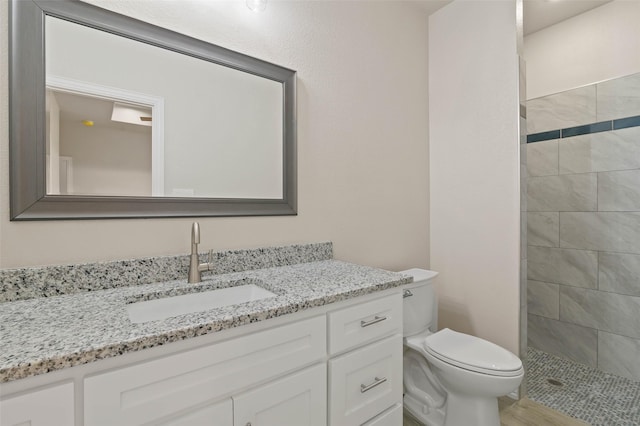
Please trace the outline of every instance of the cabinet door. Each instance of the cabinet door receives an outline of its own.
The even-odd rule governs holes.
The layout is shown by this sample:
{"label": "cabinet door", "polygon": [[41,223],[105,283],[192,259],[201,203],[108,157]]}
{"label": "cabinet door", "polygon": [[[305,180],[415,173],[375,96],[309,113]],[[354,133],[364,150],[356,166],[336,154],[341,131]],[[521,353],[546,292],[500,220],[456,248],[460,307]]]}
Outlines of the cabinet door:
{"label": "cabinet door", "polygon": [[152,426],[233,426],[233,407],[231,397],[221,402],[207,406],[203,408],[197,409],[181,415],[173,417],[169,420],[154,422]]}
{"label": "cabinet door", "polygon": [[326,367],[324,363],[306,369],[234,397],[234,426],[326,426]]}
{"label": "cabinet door", "polygon": [[84,382],[85,402],[84,412],[85,426],[125,426],[146,424],[170,418],[194,407],[206,405],[210,401],[217,401],[256,384],[291,372],[322,359],[326,354],[326,320],[324,315],[308,319],[161,358],[87,377]]}
{"label": "cabinet door", "polygon": [[67,426],[74,425],[74,404],[73,383],[64,384],[10,398],[0,401],[0,425],[5,426],[22,426],[26,425],[35,426]]}

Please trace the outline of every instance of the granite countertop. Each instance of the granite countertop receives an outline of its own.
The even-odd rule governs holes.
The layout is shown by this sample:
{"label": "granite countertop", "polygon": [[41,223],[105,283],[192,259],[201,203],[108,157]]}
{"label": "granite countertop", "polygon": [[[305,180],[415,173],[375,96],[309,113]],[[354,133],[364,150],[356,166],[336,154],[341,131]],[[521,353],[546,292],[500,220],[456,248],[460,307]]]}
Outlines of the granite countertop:
{"label": "granite countertop", "polygon": [[[203,274],[202,283],[188,284],[186,279],[57,296],[0,303],[0,383],[33,376],[131,352],[264,320],[395,287],[410,282],[412,278],[396,273],[334,260],[320,261],[216,275]],[[275,293],[276,297],[143,323],[135,324],[130,321],[126,309],[128,303],[176,294],[201,288],[207,289],[254,283]]]}

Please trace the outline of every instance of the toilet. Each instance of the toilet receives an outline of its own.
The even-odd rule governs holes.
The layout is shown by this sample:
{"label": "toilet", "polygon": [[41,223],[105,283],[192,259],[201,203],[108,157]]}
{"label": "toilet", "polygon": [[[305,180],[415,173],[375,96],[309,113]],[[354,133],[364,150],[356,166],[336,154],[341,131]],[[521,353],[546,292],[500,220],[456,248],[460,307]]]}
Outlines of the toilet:
{"label": "toilet", "polygon": [[413,277],[414,282],[403,286],[404,348],[403,372],[404,386],[404,408],[413,417],[427,426],[500,426],[497,397],[508,394],[518,388],[524,375],[523,365],[518,357],[504,348],[482,339],[445,328],[437,332],[437,304],[433,281],[438,272],[420,269],[411,269],[400,272]]}

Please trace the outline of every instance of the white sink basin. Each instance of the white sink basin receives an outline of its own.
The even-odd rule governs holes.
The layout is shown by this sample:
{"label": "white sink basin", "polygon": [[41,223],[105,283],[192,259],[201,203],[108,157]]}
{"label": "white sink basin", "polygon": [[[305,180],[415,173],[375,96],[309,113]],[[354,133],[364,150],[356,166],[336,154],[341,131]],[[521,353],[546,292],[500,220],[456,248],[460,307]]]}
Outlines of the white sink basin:
{"label": "white sink basin", "polygon": [[277,295],[256,285],[249,284],[231,287],[162,298],[129,304],[126,308],[131,322],[140,323],[164,319],[189,313],[206,311],[211,309],[274,297]]}

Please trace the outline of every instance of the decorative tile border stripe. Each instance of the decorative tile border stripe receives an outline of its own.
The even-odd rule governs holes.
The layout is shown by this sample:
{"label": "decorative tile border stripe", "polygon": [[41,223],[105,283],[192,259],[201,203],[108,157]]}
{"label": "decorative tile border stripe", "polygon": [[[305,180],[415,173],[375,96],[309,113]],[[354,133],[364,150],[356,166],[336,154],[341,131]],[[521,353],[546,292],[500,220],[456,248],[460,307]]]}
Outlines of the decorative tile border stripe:
{"label": "decorative tile border stripe", "polygon": [[620,119],[614,120],[613,123],[614,130],[632,127],[640,126],[640,116],[634,116],[636,117],[631,117]]}
{"label": "decorative tile border stripe", "polygon": [[[82,264],[50,266],[0,270],[0,303],[4,302],[85,292],[183,279],[187,277],[189,262],[189,255],[182,255]],[[217,252],[212,253],[214,268],[212,274],[222,274],[333,259],[333,250],[331,242],[318,243]],[[200,253],[200,262],[207,262],[208,253]]]}
{"label": "decorative tile border stripe", "polygon": [[562,138],[601,132],[613,130],[612,121],[604,121],[606,122],[601,122],[578,126],[573,127],[565,129],[562,129]]}
{"label": "decorative tile border stripe", "polygon": [[556,130],[552,131],[548,131],[534,134],[527,135],[527,143],[530,143],[561,138],[561,130]]}
{"label": "decorative tile border stripe", "polygon": [[527,143],[531,143],[563,138],[608,131],[640,126],[640,116],[633,116],[624,118],[600,122],[583,125],[567,128],[531,134],[527,135]]}

